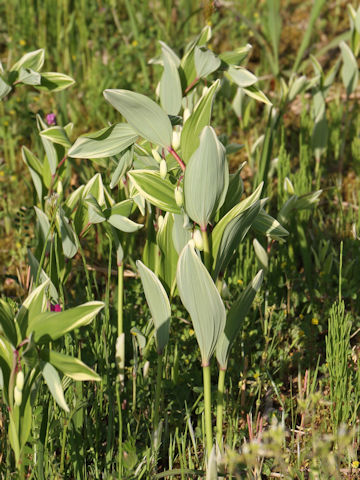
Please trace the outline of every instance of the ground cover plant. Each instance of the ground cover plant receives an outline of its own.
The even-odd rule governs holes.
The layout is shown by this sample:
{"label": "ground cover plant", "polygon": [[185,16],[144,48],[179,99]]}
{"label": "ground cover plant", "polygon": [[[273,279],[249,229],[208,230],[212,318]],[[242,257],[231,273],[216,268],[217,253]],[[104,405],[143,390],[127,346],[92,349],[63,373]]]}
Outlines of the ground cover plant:
{"label": "ground cover plant", "polygon": [[0,272],[0,473],[2,478],[240,479],[281,478],[296,479],[355,478],[359,476],[359,409],[360,405],[359,334],[359,158],[358,58],[360,46],[360,7],[339,0],[330,5],[321,0],[305,2],[270,0],[261,3],[179,2],[61,2],[55,10],[49,2],[17,2],[0,5],[0,69],[1,125],[0,183],[2,190]]}

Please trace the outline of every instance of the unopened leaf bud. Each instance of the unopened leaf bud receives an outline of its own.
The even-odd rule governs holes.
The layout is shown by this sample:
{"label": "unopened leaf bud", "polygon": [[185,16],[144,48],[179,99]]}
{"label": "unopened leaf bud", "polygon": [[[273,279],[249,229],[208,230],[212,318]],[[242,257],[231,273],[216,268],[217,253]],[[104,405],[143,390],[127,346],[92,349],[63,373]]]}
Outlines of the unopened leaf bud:
{"label": "unopened leaf bud", "polygon": [[295,194],[295,190],[293,185],[291,181],[288,177],[285,177],[284,182],[284,187],[285,191],[289,193],[290,195],[294,195]]}
{"label": "unopened leaf bud", "polygon": [[183,123],[185,123],[188,118],[189,118],[191,114],[189,108],[186,107],[184,110],[183,115]]}
{"label": "unopened leaf bud", "polygon": [[175,189],[175,200],[178,207],[182,207],[184,202],[183,193],[183,191],[181,187],[177,186]]}
{"label": "unopened leaf bud", "polygon": [[202,235],[199,229],[195,229],[194,234],[193,232],[193,237],[196,248],[201,251],[203,250],[203,240]]}
{"label": "unopened leaf bud", "polygon": [[175,127],[172,138],[172,146],[174,150],[177,150],[180,146],[181,131],[181,127]]}
{"label": "unopened leaf bud", "polygon": [[150,362],[147,360],[144,365],[143,368],[143,377],[146,378],[147,378],[147,377],[149,373],[150,366]]}
{"label": "unopened leaf bud", "polygon": [[24,382],[24,375],[23,371],[19,371],[17,374],[16,381],[16,387],[21,391],[23,390]]}
{"label": "unopened leaf bud", "polygon": [[154,159],[159,163],[162,161],[162,158],[158,151],[156,149],[152,149],[152,154]]}
{"label": "unopened leaf bud", "polygon": [[14,397],[15,405],[20,406],[22,402],[22,391],[16,386],[15,385],[14,392]]}
{"label": "unopened leaf bud", "polygon": [[158,225],[158,226],[159,231],[162,227],[164,222],[164,217],[161,215],[160,214],[157,221]]}
{"label": "unopened leaf bud", "polygon": [[160,163],[160,175],[162,179],[166,179],[165,178],[167,174],[167,165],[165,159],[162,159]]}

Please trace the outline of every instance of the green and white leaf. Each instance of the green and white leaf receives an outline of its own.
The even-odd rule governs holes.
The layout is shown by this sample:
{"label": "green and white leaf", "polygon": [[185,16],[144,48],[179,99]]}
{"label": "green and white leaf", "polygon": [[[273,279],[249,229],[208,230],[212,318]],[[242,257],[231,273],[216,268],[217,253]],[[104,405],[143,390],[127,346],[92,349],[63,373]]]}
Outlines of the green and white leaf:
{"label": "green and white leaf", "polygon": [[214,268],[213,279],[216,280],[220,272],[223,272],[227,266],[234,252],[247,233],[254,222],[255,222],[260,210],[260,201],[256,201],[253,205],[244,212],[231,220],[227,225],[224,231],[221,241],[217,256],[214,260]]}
{"label": "green and white leaf", "polygon": [[60,378],[58,373],[54,367],[50,363],[46,362],[42,369],[42,374],[47,385],[51,393],[55,400],[61,408],[68,412],[70,411],[68,406],[65,400],[64,393],[62,387]]}
{"label": "green and white leaf", "polygon": [[145,197],[145,199],[162,210],[180,214],[181,210],[177,205],[175,201],[175,186],[167,179],[162,179],[158,171],[142,170],[133,170],[127,173],[129,177],[139,193]]}
{"label": "green and white leaf", "polygon": [[242,327],[244,320],[255,297],[261,286],[263,279],[263,272],[261,269],[247,287],[239,296],[228,313],[224,331],[220,338],[216,348],[216,356],[221,369],[227,369],[227,364],[231,348],[236,338]]}
{"label": "green and white leaf", "polygon": [[195,46],[194,56],[195,66],[198,79],[199,78],[204,78],[211,74],[219,68],[221,64],[221,60],[210,50],[205,47],[201,47]]}
{"label": "green and white leaf", "polygon": [[9,71],[18,71],[22,68],[23,69],[31,69],[37,72],[41,69],[44,63],[45,53],[45,49],[39,49],[28,53],[21,57],[19,61],[14,64]]}
{"label": "green and white leaf", "polygon": [[16,83],[22,83],[26,85],[40,85],[41,81],[41,77],[40,73],[37,72],[32,69],[28,68],[21,68],[19,72],[18,77]]}
{"label": "green and white leaf", "polygon": [[207,125],[203,130],[200,137],[200,145],[191,157],[185,170],[184,181],[185,210],[191,219],[200,225],[201,228],[205,228],[215,213],[223,204],[227,191],[229,179],[228,167],[224,147],[219,141],[213,128]]}
{"label": "green and white leaf", "polygon": [[55,92],[61,91],[71,86],[75,83],[75,80],[71,77],[62,73],[52,72],[41,73],[41,84],[36,86],[37,89],[42,91],[42,90],[46,91]]}
{"label": "green and white leaf", "polygon": [[44,137],[49,140],[53,143],[59,144],[67,148],[71,147],[71,143],[66,132],[64,128],[59,126],[55,126],[48,128],[40,132],[41,137]]}
{"label": "green and white leaf", "polygon": [[0,77],[0,101],[7,95],[9,94],[12,89],[13,88],[9,85]]}
{"label": "green and white leaf", "polygon": [[259,241],[255,238],[253,241],[253,245],[257,259],[264,270],[268,270],[268,255],[266,251]]}
{"label": "green and white leaf", "polygon": [[176,116],[179,112],[181,108],[182,98],[182,91],[180,78],[177,66],[171,55],[166,48],[162,48],[162,55],[164,70],[160,82],[159,90],[160,102],[163,109],[170,115]]}
{"label": "green and white leaf", "polygon": [[257,77],[248,70],[243,67],[238,67],[230,66],[225,75],[232,81],[242,88],[249,87],[253,85],[258,81]]}
{"label": "green and white leaf", "polygon": [[94,133],[84,135],[78,138],[74,144],[70,149],[68,153],[69,156],[75,158],[106,158],[120,153],[135,143],[138,137],[138,134],[131,125],[124,123],[118,123]]}
{"label": "green and white leaf", "polygon": [[27,329],[27,336],[33,331],[35,342],[41,343],[45,343],[56,340],[65,334],[70,332],[75,329],[89,324],[101,310],[104,306],[103,302],[94,301],[60,312],[48,312],[42,313],[34,317],[29,323]]}
{"label": "green and white leaf", "polygon": [[169,338],[169,333],[171,313],[171,309],[168,297],[164,288],[160,281],[152,271],[139,260],[136,263],[136,264],[140,274],[143,287],[147,303],[151,313],[155,328],[155,332],[157,348],[158,353],[161,354],[168,342]]}
{"label": "green and white leaf", "polygon": [[109,89],[104,91],[104,97],[115,109],[119,111],[138,134],[150,142],[165,147],[171,146],[172,134],[172,126],[167,114],[151,99],[141,94],[126,90],[113,90]]}
{"label": "green and white leaf", "polygon": [[204,127],[210,123],[213,101],[220,84],[220,80],[217,80],[200,99],[195,109],[185,123],[182,130],[180,141],[183,162],[187,163],[192,155],[198,147],[200,142],[200,135]]}
{"label": "green and white leaf", "polygon": [[340,44],[341,53],[342,55],[343,65],[341,70],[341,74],[344,85],[346,89],[347,95],[349,95],[354,92],[357,86],[359,73],[358,72],[358,66],[357,61],[352,51],[348,45],[343,41]]}
{"label": "green and white leaf", "polygon": [[261,209],[259,213],[252,226],[255,230],[268,237],[278,240],[283,238],[289,235],[289,233],[278,221],[268,214],[262,209]]}
{"label": "green and white leaf", "polygon": [[79,359],[60,353],[56,352],[53,350],[45,350],[41,352],[41,358],[49,363],[65,375],[77,381],[99,381],[101,380],[100,376],[83,362]]}
{"label": "green and white leaf", "polygon": [[192,240],[184,248],[179,258],[177,272],[177,284],[181,300],[191,317],[194,329],[201,353],[202,365],[204,366],[209,365],[210,360],[215,350],[217,342],[225,327],[226,313],[224,305],[217,289],[209,273],[197,254],[196,254]]}
{"label": "green and white leaf", "polygon": [[231,220],[249,208],[258,200],[259,200],[261,195],[263,186],[263,181],[251,195],[233,207],[216,225],[213,230],[211,235],[212,243],[212,257],[217,258],[218,251],[222,237],[226,227]]}

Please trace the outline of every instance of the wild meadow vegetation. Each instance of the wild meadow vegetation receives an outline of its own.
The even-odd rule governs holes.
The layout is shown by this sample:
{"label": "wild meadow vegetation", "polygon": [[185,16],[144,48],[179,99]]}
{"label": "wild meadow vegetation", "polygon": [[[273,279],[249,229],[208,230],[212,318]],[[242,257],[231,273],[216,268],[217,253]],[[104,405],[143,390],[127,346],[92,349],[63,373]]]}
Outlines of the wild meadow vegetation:
{"label": "wild meadow vegetation", "polygon": [[360,50],[360,7],[342,0],[265,0],[260,2],[101,0],[57,1],[14,0],[0,3],[0,461],[0,478],[57,479],[331,479],[360,478],[360,370],[359,366],[360,310],[360,136],[358,61]]}

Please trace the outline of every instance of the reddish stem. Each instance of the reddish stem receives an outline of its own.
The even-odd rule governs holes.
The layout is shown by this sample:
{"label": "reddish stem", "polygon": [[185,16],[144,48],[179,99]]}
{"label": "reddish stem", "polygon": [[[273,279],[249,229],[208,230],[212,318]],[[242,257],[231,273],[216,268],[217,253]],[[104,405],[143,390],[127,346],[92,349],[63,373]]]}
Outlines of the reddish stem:
{"label": "reddish stem", "polygon": [[175,158],[182,170],[184,172],[186,167],[185,164],[180,157],[172,147],[170,146],[168,149],[169,153]]}
{"label": "reddish stem", "polygon": [[196,77],[185,90],[184,94],[185,93],[186,94],[197,84],[200,79],[197,77]]}

